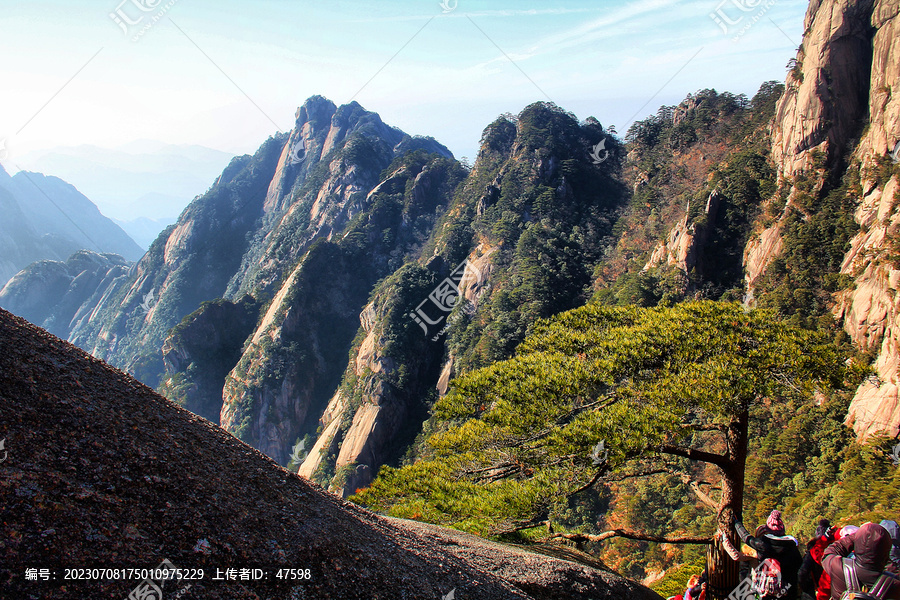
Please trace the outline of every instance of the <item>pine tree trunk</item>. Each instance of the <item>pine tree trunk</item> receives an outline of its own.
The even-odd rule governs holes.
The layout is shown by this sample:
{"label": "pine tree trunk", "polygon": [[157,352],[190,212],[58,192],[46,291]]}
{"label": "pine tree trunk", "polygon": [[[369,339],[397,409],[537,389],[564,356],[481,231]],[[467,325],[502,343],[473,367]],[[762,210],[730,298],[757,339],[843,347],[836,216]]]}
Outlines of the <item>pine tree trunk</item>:
{"label": "pine tree trunk", "polygon": [[[733,547],[740,548],[740,542],[735,532],[734,523],[742,519],[742,509],[745,471],[748,443],[748,434],[749,412],[746,410],[732,420],[727,429],[728,449],[727,448],[728,466],[723,469],[722,494],[718,510],[717,521],[720,530],[727,532]],[[739,582],[739,564],[726,553],[720,542],[716,540],[709,547],[707,555],[709,582],[707,593],[707,600],[725,600]]]}
{"label": "pine tree trunk", "polygon": [[720,541],[716,539],[708,547],[707,556],[708,574],[709,578],[706,597],[707,600],[725,600],[739,582],[739,564],[726,553]]}

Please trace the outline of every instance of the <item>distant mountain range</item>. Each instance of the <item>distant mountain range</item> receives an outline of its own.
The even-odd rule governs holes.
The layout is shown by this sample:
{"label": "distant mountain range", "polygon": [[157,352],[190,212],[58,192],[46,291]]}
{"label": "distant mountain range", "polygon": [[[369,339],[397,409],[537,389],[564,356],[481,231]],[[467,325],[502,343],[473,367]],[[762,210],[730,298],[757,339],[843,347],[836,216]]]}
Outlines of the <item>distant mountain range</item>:
{"label": "distant mountain range", "polygon": [[[16,161],[22,168],[53,174],[70,182],[96,203],[103,213],[115,219],[145,248],[165,226],[174,222],[191,200],[208,189],[232,158],[232,154],[196,145],[175,145],[146,140],[141,140],[111,149],[90,145],[52,148],[24,154]],[[146,221],[139,221],[132,227],[130,223],[142,219],[162,224],[147,242]]]}
{"label": "distant mountain range", "polygon": [[147,249],[163,230],[176,222],[176,218],[166,218],[154,219],[142,217],[133,220],[125,221],[117,219],[111,219],[117,224],[143,249]]}
{"label": "distant mountain range", "polygon": [[79,249],[87,249],[101,254],[110,253],[117,254],[129,261],[137,261],[143,254],[143,250],[124,230],[102,214],[95,204],[70,184],[58,178],[22,170],[13,177],[0,167],[0,232],[0,287],[21,270],[33,262],[43,260],[65,260]]}

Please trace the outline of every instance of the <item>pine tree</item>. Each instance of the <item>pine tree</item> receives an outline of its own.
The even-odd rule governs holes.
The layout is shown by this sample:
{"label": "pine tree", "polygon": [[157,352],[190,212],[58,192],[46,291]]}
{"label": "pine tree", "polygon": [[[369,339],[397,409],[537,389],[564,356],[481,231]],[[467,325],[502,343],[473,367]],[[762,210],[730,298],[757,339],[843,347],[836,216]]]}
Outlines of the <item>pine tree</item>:
{"label": "pine tree", "polygon": [[[668,308],[606,307],[589,305],[538,323],[513,358],[470,373],[455,382],[454,390],[435,405],[435,418],[449,428],[430,437],[427,457],[402,469],[383,468],[373,485],[356,496],[358,501],[393,515],[444,524],[478,533],[495,535],[536,527],[567,504],[568,499],[599,484],[662,473],[676,473],[716,515],[717,528],[733,536],[733,521],[741,519],[750,411],[761,403],[814,396],[852,384],[862,370],[846,363],[831,343],[815,334],[787,324],[766,311],[748,311],[738,304],[691,302]],[[714,532],[684,532],[663,537],[618,529],[595,536],[562,533],[557,536],[597,541],[617,536],[638,540],[675,543],[707,543]],[[712,546],[710,582],[726,595],[737,582],[737,568],[717,545]],[[717,498],[692,477],[691,463],[707,463],[718,467]]]}

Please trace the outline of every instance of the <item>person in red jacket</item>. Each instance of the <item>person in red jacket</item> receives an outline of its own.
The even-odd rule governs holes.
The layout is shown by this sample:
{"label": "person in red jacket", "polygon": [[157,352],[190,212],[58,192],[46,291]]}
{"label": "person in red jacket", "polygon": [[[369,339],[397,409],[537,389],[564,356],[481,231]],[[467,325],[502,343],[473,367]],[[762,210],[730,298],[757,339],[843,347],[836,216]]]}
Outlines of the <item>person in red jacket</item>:
{"label": "person in red jacket", "polygon": [[[835,530],[827,519],[821,519],[817,526],[815,534],[807,543],[807,552],[803,560],[803,564],[799,572],[798,578],[801,589],[809,595],[814,597],[818,600],[827,600],[830,596],[830,579],[823,575],[822,558],[825,548],[836,540],[835,535]],[[823,578],[828,580],[823,582]]]}
{"label": "person in red jacket", "polygon": [[[829,600],[831,597],[831,579],[829,573],[823,569],[823,572],[819,579],[819,584],[816,590],[816,600]],[[847,525],[834,532],[834,541],[837,541],[854,533],[859,530],[859,527],[854,525]],[[820,557],[820,563],[821,561],[823,557]]]}
{"label": "person in red jacket", "polygon": [[[852,559],[859,583],[869,588],[880,578],[889,559],[892,543],[891,535],[880,525],[873,523],[866,523],[857,531],[828,546],[823,554],[823,566],[831,581],[831,600],[840,600],[841,596],[847,589],[843,568],[843,559],[853,554]],[[883,597],[884,599],[900,600],[900,581],[894,580]]]}

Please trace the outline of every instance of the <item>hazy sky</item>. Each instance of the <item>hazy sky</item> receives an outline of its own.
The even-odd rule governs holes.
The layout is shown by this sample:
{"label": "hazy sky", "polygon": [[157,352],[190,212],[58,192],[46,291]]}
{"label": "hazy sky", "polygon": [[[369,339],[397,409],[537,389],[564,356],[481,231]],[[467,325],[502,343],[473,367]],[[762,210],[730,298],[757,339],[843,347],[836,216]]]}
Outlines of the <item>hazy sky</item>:
{"label": "hazy sky", "polygon": [[[641,118],[704,87],[752,95],[763,80],[784,80],[785,66],[800,42],[806,2],[761,0],[511,1],[439,0],[320,1],[292,0],[127,0],[5,0],[0,17],[0,82],[0,138],[5,138],[9,159],[33,149],[82,144],[113,146],[140,139],[207,146],[234,153],[253,152],[270,134],[293,127],[295,110],[309,95],[322,94],[340,105],[353,99],[410,134],[433,135],[459,156],[474,156],[482,129],[501,112],[517,112],[531,102],[550,99],[582,119],[592,115],[624,134],[631,117]],[[118,12],[120,20],[141,21],[124,31],[109,15]],[[726,33],[709,14],[734,23]]]}

